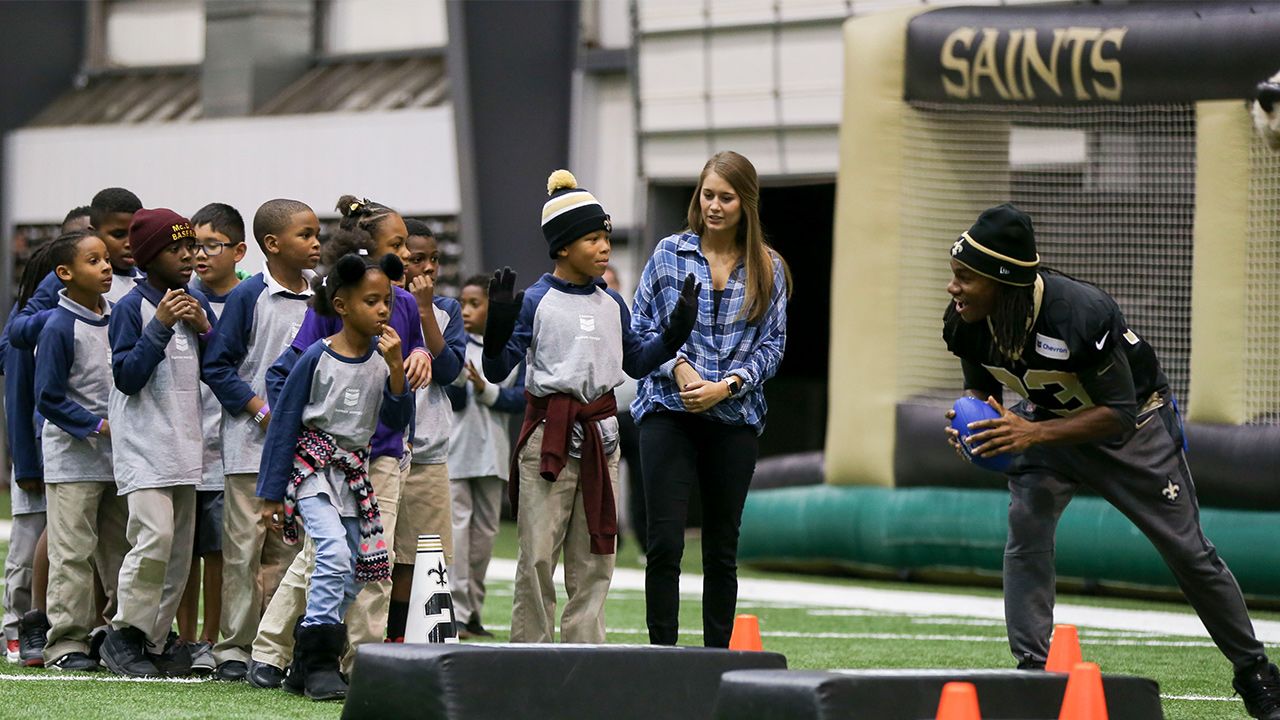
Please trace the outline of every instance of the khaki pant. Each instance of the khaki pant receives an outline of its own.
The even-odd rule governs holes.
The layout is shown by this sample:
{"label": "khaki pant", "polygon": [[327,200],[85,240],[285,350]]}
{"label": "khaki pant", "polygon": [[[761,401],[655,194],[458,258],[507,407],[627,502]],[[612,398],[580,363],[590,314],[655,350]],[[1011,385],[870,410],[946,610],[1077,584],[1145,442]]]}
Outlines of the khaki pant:
{"label": "khaki pant", "polygon": [[440,536],[443,544],[446,563],[452,563],[454,555],[454,543],[451,518],[451,491],[447,465],[443,463],[411,465],[401,492],[399,517],[396,528],[395,547],[404,549],[394,560],[395,564],[415,565],[418,536],[422,534],[436,534]]}
{"label": "khaki pant", "polygon": [[[18,623],[23,614],[32,609],[32,590],[34,571],[34,558],[37,542],[46,525],[46,511],[15,514],[12,519],[8,551],[5,561],[4,576],[4,632],[6,640],[18,640]],[[12,491],[23,492],[14,485]]]}
{"label": "khaki pant", "polygon": [[507,487],[506,481],[493,476],[454,480],[450,482],[455,555],[449,571],[455,617],[463,625],[479,618],[485,595],[485,577],[492,554],[495,538],[499,528],[502,496]]}
{"label": "khaki pant", "polygon": [[267,597],[273,595],[290,563],[299,552],[300,545],[284,545],[282,533],[270,532],[260,516],[264,501],[256,496],[257,475],[252,474],[234,474],[226,476],[224,485],[223,584],[220,630],[223,638],[214,648],[215,659],[219,664],[230,661],[247,662]]}
{"label": "khaki pant", "polygon": [[[51,626],[44,652],[45,663],[51,663],[71,652],[89,653],[89,633],[103,621],[96,613],[94,592],[94,569],[97,557],[110,558],[114,566],[115,577],[104,565],[101,576],[109,598],[115,599],[120,566],[129,548],[125,535],[127,524],[127,499],[119,496],[115,483],[91,482],[46,483],[49,564],[51,568],[47,594],[47,613]],[[102,534],[99,529],[108,524],[114,525],[112,534]],[[118,515],[124,515],[124,522],[120,522]]]}
{"label": "khaki pant", "polygon": [[101,499],[98,507],[97,524],[98,543],[93,555],[93,560],[107,599],[101,619],[95,618],[95,625],[109,623],[118,608],[118,585],[121,567],[130,545],[127,535],[129,512],[127,496],[120,496],[114,484],[106,484],[108,490]]}
{"label": "khaki pant", "polygon": [[[539,473],[542,430],[539,426],[519,452],[520,497],[517,524],[519,543],[511,625],[511,642],[547,643],[554,641],[556,595],[553,574],[563,548],[567,599],[561,619],[560,632],[561,642],[602,644],[605,640],[605,602],[615,563],[615,555],[592,555],[579,478],[580,460],[571,457],[555,482],[545,481]],[[614,495],[618,493],[617,473],[619,454],[616,450],[609,458],[608,464]]]}
{"label": "khaki pant", "polygon": [[[309,580],[315,564],[314,546],[309,540],[289,565],[262,618],[252,645],[252,659],[281,668],[285,667],[292,661],[294,640],[293,631],[295,620],[305,612]],[[343,667],[349,669],[354,658],[356,644],[368,642],[381,642],[385,634],[389,606],[391,582],[366,583],[346,614],[349,645]],[[393,560],[398,504],[403,475],[398,458],[382,457],[371,462],[370,477],[379,506],[384,536],[388,541]]]}
{"label": "khaki pant", "polygon": [[135,490],[126,495],[129,511],[127,537],[132,546],[122,564],[118,588],[118,610],[112,621],[114,628],[135,627],[145,634],[153,653],[163,649],[187,581],[194,543],[195,486],[185,486]]}

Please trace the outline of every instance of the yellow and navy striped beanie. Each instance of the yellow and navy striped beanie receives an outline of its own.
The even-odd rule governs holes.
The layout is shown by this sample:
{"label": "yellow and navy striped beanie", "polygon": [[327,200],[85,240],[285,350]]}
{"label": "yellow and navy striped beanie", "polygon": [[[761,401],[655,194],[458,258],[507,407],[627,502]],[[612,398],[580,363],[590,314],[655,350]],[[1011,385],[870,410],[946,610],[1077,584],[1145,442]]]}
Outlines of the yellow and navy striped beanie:
{"label": "yellow and navy striped beanie", "polygon": [[558,251],[585,235],[600,230],[611,233],[612,227],[610,217],[592,194],[585,189],[578,187],[576,179],[569,171],[561,169],[554,172],[549,176],[547,186],[550,197],[543,207],[541,224],[544,236],[548,243],[550,257],[556,260]]}
{"label": "yellow and navy striped beanie", "polygon": [[1017,286],[1028,286],[1034,283],[1040,260],[1035,244],[1034,228],[1030,217],[1012,204],[1007,203],[983,211],[971,228],[956,240],[951,249],[951,257],[980,274],[1002,283]]}

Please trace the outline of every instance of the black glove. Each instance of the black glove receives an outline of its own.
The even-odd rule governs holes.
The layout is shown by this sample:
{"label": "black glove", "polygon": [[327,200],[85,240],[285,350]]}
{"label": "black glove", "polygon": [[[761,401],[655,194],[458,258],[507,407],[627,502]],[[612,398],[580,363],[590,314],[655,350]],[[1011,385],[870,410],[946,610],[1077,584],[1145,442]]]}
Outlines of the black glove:
{"label": "black glove", "polygon": [[695,281],[694,275],[690,272],[683,282],[680,295],[675,308],[670,315],[668,325],[661,335],[665,347],[672,353],[678,351],[686,342],[694,327],[697,317],[698,304],[701,288],[701,283]]}
{"label": "black glove", "polygon": [[514,331],[515,324],[523,302],[523,291],[515,293],[516,272],[505,266],[502,270],[496,271],[490,281],[488,295],[489,305],[483,344],[483,354],[489,357],[499,357]]}
{"label": "black glove", "polygon": [[1271,113],[1276,102],[1280,100],[1280,83],[1272,82],[1264,82],[1258,84],[1256,88],[1256,99],[1264,112]]}

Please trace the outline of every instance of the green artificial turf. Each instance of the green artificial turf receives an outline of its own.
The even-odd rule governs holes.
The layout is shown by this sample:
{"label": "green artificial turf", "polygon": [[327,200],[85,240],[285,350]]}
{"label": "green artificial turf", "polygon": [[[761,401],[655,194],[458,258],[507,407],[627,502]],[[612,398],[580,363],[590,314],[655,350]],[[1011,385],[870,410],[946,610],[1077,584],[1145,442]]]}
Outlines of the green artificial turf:
{"label": "green artificial turf", "polygon": [[[968,618],[922,617],[742,601],[739,611],[758,615],[766,649],[783,653],[794,669],[855,668],[1009,668],[1012,664],[1000,622]],[[50,672],[3,665],[0,669],[0,714],[21,709],[23,717],[122,718],[337,718],[341,705],[315,703],[276,691],[256,690],[245,684],[206,682],[192,684],[18,679],[59,677]],[[1206,640],[1080,628],[1085,659],[1099,663],[1105,672],[1141,675],[1159,681],[1168,720],[1208,720],[1246,718],[1242,703],[1231,697],[1229,665]],[[643,592],[615,589],[606,608],[610,642],[631,643],[646,642]],[[510,581],[493,581],[484,611],[484,621],[501,642],[507,638],[512,589]],[[839,585],[994,596],[999,592],[988,588],[962,588],[823,577],[820,582]],[[1123,599],[1068,597],[1063,602],[1121,608],[1189,612],[1183,604]],[[685,597],[681,606],[682,644],[701,644],[699,598]],[[497,557],[515,558],[514,526],[504,524],[497,545]],[[686,550],[685,571],[698,572],[699,542],[693,535]],[[642,568],[633,544],[619,554],[619,567]],[[807,576],[745,571],[745,575],[790,580],[818,580]],[[1191,640],[1193,647],[1132,644]],[[1175,700],[1169,696],[1205,696],[1216,700]],[[1276,619],[1276,613],[1258,613],[1258,618]]]}

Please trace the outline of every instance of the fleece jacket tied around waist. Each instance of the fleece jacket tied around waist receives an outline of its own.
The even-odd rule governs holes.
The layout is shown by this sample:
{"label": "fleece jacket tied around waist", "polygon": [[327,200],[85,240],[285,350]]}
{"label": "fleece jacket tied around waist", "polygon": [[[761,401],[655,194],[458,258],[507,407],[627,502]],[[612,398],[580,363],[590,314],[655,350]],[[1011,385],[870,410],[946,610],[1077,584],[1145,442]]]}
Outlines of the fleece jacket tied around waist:
{"label": "fleece jacket tied around waist", "polygon": [[[616,401],[613,392],[606,393],[590,403],[584,404],[568,394],[554,394],[540,398],[526,392],[527,404],[525,418],[512,457],[511,478],[519,478],[516,458],[529,437],[540,423],[544,424],[539,467],[540,476],[548,482],[555,482],[569,460],[569,448],[575,423],[582,423],[585,437],[581,450],[580,479],[588,528],[591,538],[591,553],[599,555],[609,555],[615,552],[618,529],[616,507],[608,464],[597,422],[616,415]],[[509,493],[513,514],[518,512],[519,481],[509,482]]]}

